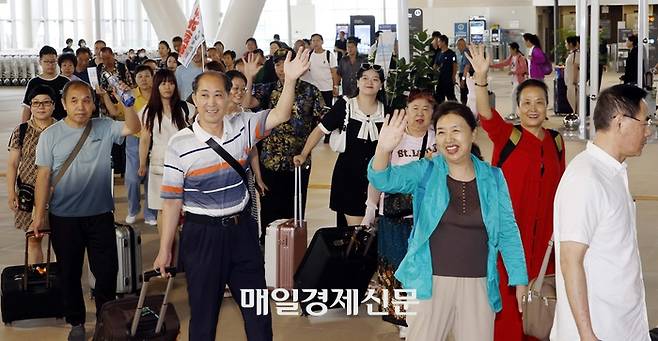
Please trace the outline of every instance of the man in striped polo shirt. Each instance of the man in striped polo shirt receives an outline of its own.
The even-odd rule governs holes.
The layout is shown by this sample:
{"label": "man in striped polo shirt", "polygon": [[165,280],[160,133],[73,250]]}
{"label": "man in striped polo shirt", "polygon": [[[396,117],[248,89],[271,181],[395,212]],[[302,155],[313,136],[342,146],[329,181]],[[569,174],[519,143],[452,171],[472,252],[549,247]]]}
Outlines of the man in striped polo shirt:
{"label": "man in striped polo shirt", "polygon": [[[198,110],[198,116],[190,129],[181,130],[170,140],[165,159],[161,196],[163,200],[163,229],[159,253],[153,265],[163,273],[172,260],[172,245],[181,210],[185,211],[185,221],[180,243],[180,260],[186,272],[191,317],[189,327],[189,340],[215,340],[217,321],[225,286],[229,286],[235,300],[240,306],[240,289],[266,289],[263,259],[258,242],[257,225],[249,213],[249,196],[247,187],[240,174],[235,170],[208,145],[214,143],[221,145],[243,168],[248,166],[247,160],[250,149],[273,128],[290,119],[294,97],[296,80],[309,68],[309,54],[302,47],[294,60],[289,52],[284,65],[286,80],[280,100],[274,109],[259,112],[226,116],[231,84],[224,74],[212,71],[204,72],[194,79],[192,97]],[[248,340],[272,340],[272,323],[270,314],[258,316],[255,308],[241,308]]]}

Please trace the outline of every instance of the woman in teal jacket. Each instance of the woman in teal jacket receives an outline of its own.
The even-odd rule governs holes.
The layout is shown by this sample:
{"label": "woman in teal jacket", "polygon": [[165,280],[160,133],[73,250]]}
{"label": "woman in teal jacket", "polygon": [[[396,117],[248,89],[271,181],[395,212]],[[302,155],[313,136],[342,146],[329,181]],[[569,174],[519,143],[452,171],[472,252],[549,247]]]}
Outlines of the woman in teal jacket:
{"label": "woman in teal jacket", "polygon": [[390,193],[412,193],[415,223],[409,239],[408,251],[395,274],[405,289],[415,290],[420,303],[410,306],[408,319],[409,329],[408,341],[423,340],[444,340],[451,331],[457,341],[468,340],[492,340],[495,313],[502,309],[496,263],[498,252],[501,252],[511,285],[516,286],[518,306],[521,311],[521,298],[526,291],[528,282],[524,254],[506,183],[501,170],[485,163],[470,153],[476,133],[476,122],[470,108],[455,102],[446,102],[439,106],[433,116],[436,134],[436,145],[440,154],[430,160],[424,159],[401,166],[390,166],[391,151],[398,145],[405,131],[406,120],[404,111],[395,112],[381,130],[375,155],[368,168],[368,178],[371,184],[380,191]]}

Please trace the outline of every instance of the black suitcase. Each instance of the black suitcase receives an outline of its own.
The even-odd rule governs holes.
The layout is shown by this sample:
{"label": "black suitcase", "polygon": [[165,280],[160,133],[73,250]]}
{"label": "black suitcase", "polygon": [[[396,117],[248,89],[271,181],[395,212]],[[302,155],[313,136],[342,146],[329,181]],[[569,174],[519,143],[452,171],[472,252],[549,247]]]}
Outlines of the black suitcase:
{"label": "black suitcase", "polygon": [[174,306],[168,303],[169,294],[176,274],[176,268],[167,268],[167,272],[172,275],[168,280],[164,295],[146,296],[150,280],[161,275],[153,270],[143,274],[144,281],[139,297],[132,296],[107,302],[101,307],[100,320],[96,325],[93,341],[163,340],[161,341],[171,341],[176,340],[180,332],[180,322]]}
{"label": "black suitcase", "polygon": [[62,295],[56,279],[58,267],[56,262],[50,262],[52,242],[50,236],[50,230],[44,230],[43,233],[48,235],[47,263],[28,265],[28,239],[34,236],[33,232],[26,232],[25,265],[10,266],[3,269],[0,282],[2,293],[1,298],[2,320],[6,324],[19,320],[42,318],[64,318]]}
{"label": "black suitcase", "polygon": [[299,289],[299,298],[302,314],[309,315],[308,305],[314,302],[319,302],[318,297],[310,298],[313,294],[303,292],[301,289],[326,289],[328,292],[326,304],[327,308],[333,308],[328,305],[336,301],[337,294],[330,289],[358,289],[359,302],[363,301],[370,281],[376,270],[377,264],[377,243],[374,231],[360,226],[350,226],[348,227],[339,227],[321,228],[315,234],[294,276],[295,289]]}

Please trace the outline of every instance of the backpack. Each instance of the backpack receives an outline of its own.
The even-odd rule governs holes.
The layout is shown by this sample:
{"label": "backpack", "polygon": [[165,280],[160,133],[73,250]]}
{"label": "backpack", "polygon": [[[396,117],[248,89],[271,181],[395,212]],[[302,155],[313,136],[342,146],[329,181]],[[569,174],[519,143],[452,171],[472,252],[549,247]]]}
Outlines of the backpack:
{"label": "backpack", "polygon": [[[496,166],[501,168],[504,163],[511,154],[518,144],[522,137],[523,132],[523,128],[519,125],[514,125],[513,129],[507,142],[501,151]],[[562,137],[559,132],[551,129],[547,129],[553,139],[558,157],[561,161],[562,156],[564,152],[564,143]]]}
{"label": "backpack", "polygon": [[326,57],[327,63],[330,65],[331,64],[330,59],[331,52],[328,50],[326,50]]}
{"label": "backpack", "polygon": [[549,75],[552,73],[553,69],[552,63],[550,61],[549,57],[542,51],[545,60],[543,64],[541,65],[541,69],[544,75]]}

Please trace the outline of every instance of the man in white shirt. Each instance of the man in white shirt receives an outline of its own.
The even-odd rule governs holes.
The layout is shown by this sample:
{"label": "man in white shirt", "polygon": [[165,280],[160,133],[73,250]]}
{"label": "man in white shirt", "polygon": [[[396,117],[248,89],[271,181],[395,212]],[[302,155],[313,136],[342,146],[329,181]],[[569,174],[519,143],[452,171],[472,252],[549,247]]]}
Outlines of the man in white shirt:
{"label": "man in white shirt", "polygon": [[640,155],[648,137],[654,128],[648,118],[648,108],[644,99],[646,91],[631,85],[616,85],[601,92],[593,115],[596,132],[593,142],[589,142],[586,149],[574,158],[568,166],[557,189],[554,211],[554,230],[556,261],[557,304],[551,340],[558,341],[622,340],[649,341],[649,332],[641,265],[637,241],[635,205],[629,190],[625,158]]}
{"label": "man in white shirt", "polygon": [[330,51],[323,49],[323,37],[316,33],[311,36],[311,46],[313,50],[310,57],[311,66],[309,71],[301,77],[301,79],[314,85],[320,90],[326,106],[332,106],[333,98],[339,95],[339,85],[340,81],[338,77],[337,70],[338,64],[336,55]]}

